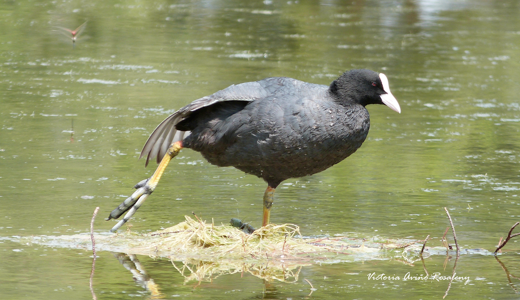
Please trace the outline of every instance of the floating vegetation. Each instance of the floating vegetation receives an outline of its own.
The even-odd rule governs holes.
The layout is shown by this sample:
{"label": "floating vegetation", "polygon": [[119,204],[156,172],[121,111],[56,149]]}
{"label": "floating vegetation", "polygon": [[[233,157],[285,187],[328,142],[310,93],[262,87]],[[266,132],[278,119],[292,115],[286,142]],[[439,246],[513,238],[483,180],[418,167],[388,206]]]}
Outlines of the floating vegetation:
{"label": "floating vegetation", "polygon": [[242,263],[249,261],[269,261],[277,260],[286,263],[290,261],[303,263],[307,261],[352,260],[349,256],[356,254],[361,257],[367,256],[391,255],[388,250],[407,248],[414,245],[420,249],[421,241],[377,239],[367,239],[351,238],[343,236],[337,237],[302,237],[298,226],[293,224],[270,224],[256,230],[250,234],[244,232],[238,228],[228,225],[217,225],[213,223],[208,223],[196,217],[196,219],[186,216],[185,221],[171,227],[151,233],[143,234],[137,234],[131,231],[116,234],[109,237],[106,243],[123,247],[119,251],[127,253],[166,257],[176,260],[196,259],[205,261],[238,260]]}
{"label": "floating vegetation", "polygon": [[[134,243],[135,248],[147,252],[168,253],[175,256],[180,256],[184,254],[192,256],[195,252],[201,257],[206,257],[212,260],[221,258],[232,259],[241,259],[248,258],[257,259],[261,257],[266,258],[279,258],[283,256],[292,255],[299,251],[303,251],[300,245],[306,245],[301,236],[298,226],[291,224],[276,225],[270,224],[256,230],[250,234],[245,233],[240,229],[227,225],[214,226],[213,222],[209,224],[197,218],[196,220],[186,215],[185,221],[171,227],[148,234],[140,235],[138,243]],[[127,233],[115,237],[120,238],[125,236],[132,237]]]}

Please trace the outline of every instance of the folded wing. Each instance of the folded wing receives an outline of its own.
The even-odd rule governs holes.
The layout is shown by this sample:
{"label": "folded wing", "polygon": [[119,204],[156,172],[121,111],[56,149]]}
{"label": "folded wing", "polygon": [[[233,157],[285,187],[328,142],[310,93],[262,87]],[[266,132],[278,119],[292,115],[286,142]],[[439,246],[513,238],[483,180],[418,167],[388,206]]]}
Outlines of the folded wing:
{"label": "folded wing", "polygon": [[170,145],[175,142],[182,140],[191,133],[188,131],[177,130],[176,125],[188,117],[194,112],[198,110],[215,104],[220,102],[229,101],[245,101],[250,102],[268,96],[270,92],[270,86],[265,84],[265,81],[250,82],[234,85],[210,95],[196,100],[175,112],[160,123],[150,136],[144,146],[139,158],[146,156],[146,165],[148,165],[149,161],[155,157],[158,163],[166,153]]}

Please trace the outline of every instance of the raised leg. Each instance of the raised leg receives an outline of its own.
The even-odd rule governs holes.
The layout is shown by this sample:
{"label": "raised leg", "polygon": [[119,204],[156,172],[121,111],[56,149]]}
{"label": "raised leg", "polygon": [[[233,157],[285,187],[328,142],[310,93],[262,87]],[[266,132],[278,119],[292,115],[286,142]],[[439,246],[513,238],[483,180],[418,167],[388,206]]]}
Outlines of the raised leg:
{"label": "raised leg", "polygon": [[263,220],[262,227],[267,225],[268,223],[269,225],[270,215],[270,210],[273,203],[274,194],[275,192],[275,188],[274,188],[269,185],[268,186],[264,194],[263,201]]}
{"label": "raised leg", "polygon": [[135,187],[137,190],[114,210],[110,214],[106,220],[115,219],[119,218],[123,214],[127,212],[124,218],[117,223],[110,231],[114,232],[129,220],[141,206],[149,195],[154,191],[171,159],[177,155],[183,147],[182,145],[182,141],[177,141],[171,145],[166,154],[161,161],[155,172],[151,177],[140,182]]}

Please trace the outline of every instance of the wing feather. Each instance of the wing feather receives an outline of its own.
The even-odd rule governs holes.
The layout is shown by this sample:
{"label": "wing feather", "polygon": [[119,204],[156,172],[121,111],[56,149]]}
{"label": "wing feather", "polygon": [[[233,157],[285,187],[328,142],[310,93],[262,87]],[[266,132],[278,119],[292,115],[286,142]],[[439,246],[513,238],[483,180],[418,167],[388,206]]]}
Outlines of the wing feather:
{"label": "wing feather", "polygon": [[149,161],[156,157],[158,164],[167,151],[171,144],[184,139],[191,132],[180,131],[175,128],[177,124],[188,117],[192,113],[202,108],[210,106],[223,101],[246,101],[250,102],[270,95],[269,84],[266,84],[267,80],[263,80],[256,82],[249,82],[231,86],[225,89],[219,91],[211,95],[200,98],[173,113],[160,123],[152,133],[144,145],[139,158],[146,156],[146,161],[145,165],[148,165]]}

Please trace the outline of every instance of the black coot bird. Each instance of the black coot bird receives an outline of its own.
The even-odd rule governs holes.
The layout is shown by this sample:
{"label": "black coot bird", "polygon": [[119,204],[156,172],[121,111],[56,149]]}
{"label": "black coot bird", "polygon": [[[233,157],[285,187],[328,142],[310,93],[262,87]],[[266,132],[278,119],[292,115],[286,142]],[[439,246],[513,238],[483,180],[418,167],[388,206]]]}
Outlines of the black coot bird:
{"label": "black coot bird", "polygon": [[369,104],[384,104],[400,114],[400,105],[390,91],[387,77],[382,73],[361,69],[346,72],[328,86],[308,83],[289,78],[279,77],[234,85],[208,96],[196,100],[166,118],[153,132],[144,146],[140,157],[147,156],[146,164],[156,156],[159,165],[153,176],[137,184],[135,193],[113,210],[107,220],[120,217],[124,212],[129,211],[125,217],[111,229],[115,231],[131,217],[155,188],[168,163],[183,148],[190,148],[199,152],[212,164],[219,166],[231,166],[264,179],[268,185],[263,198],[263,226],[268,225],[275,188],[284,180],[318,173],[342,161],[356,151],[362,144],[367,136],[370,124],[368,111],[364,107]]}

